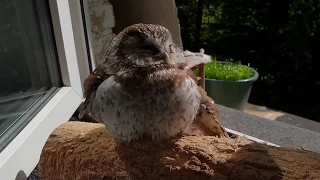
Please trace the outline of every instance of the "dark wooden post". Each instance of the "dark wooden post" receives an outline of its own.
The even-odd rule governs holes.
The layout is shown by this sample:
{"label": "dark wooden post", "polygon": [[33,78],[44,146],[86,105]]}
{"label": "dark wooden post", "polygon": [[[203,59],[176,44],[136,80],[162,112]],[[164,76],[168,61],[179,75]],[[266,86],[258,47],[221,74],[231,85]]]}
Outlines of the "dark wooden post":
{"label": "dark wooden post", "polygon": [[206,65],[203,64],[201,64],[198,66],[199,70],[200,78],[201,78],[199,82],[199,84],[204,90],[205,88],[205,70],[204,66]]}

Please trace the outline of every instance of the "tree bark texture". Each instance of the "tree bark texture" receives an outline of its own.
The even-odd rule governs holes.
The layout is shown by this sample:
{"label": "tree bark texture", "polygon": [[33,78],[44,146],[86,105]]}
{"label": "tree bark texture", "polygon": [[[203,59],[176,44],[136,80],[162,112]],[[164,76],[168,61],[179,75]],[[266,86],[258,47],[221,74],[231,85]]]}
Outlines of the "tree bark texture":
{"label": "tree bark texture", "polygon": [[320,155],[316,153],[303,150],[297,150],[274,147],[262,144],[252,142],[243,138],[234,139],[228,138],[221,138],[205,136],[186,136],[159,142],[154,142],[145,140],[128,144],[118,143],[108,134],[104,125],[96,123],[72,122],[68,122],[57,128],[50,136],[42,152],[39,165],[41,180],[87,180],[110,179],[133,179],[142,180],[146,179],[150,180],[171,179],[173,180],[182,179],[190,180],[195,179],[200,180],[205,179],[236,180],[240,179],[247,180],[255,179],[260,180],[295,179],[320,179]]}

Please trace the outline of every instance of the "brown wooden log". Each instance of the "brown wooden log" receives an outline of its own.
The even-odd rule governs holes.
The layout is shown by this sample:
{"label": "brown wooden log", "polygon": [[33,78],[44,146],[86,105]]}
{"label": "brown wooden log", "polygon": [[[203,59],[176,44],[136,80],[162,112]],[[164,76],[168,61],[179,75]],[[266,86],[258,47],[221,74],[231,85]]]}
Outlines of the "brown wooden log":
{"label": "brown wooden log", "polygon": [[39,166],[41,180],[87,180],[110,179],[134,179],[141,180],[146,179],[150,180],[165,179],[184,179],[188,180],[215,179],[247,180],[256,179],[266,180],[289,179],[320,179],[320,155],[316,153],[303,150],[297,150],[267,146],[267,145],[255,143],[243,138],[236,139],[226,138],[220,138],[205,136],[187,136],[160,142],[143,141],[130,144],[117,144],[113,138],[108,134],[104,125],[95,123],[73,122],[69,122],[62,125],[53,132],[49,138],[44,148],[41,156]]}

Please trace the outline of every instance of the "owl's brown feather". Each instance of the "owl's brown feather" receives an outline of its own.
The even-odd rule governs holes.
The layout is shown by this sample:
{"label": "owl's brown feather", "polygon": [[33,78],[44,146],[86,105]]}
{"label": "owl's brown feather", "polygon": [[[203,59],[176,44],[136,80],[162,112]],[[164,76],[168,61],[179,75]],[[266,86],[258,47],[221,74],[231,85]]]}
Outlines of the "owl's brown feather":
{"label": "owl's brown feather", "polygon": [[[171,35],[168,29],[158,25],[146,24],[136,24],[125,29],[114,38],[107,49],[104,62],[96,68],[94,72],[87,77],[84,83],[84,96],[86,99],[79,115],[79,119],[86,113],[98,121],[104,123],[107,127],[108,131],[117,139],[124,141],[132,141],[143,137],[146,135],[151,137],[156,140],[172,137],[183,132],[188,125],[193,124],[206,135],[213,135],[224,136],[225,131],[221,125],[215,118],[218,114],[216,107],[212,99],[208,97],[203,89],[197,85],[198,81],[194,73],[190,68],[200,63],[205,63],[203,59],[205,57],[203,52],[193,54],[187,53],[188,59],[187,62],[182,51],[173,44]],[[192,61],[192,55],[197,56],[197,61]]]}
{"label": "owl's brown feather", "polygon": [[86,113],[86,109],[89,104],[91,101],[95,96],[96,91],[99,86],[104,80],[110,76],[105,73],[105,69],[104,66],[100,65],[86,78],[83,85],[84,87],[84,96],[85,100],[83,104],[79,113],[78,118],[81,119],[84,115]]}
{"label": "owl's brown feather", "polygon": [[201,96],[200,107],[196,117],[192,124],[187,128],[185,132],[188,134],[193,134],[189,132],[192,128],[196,128],[204,135],[223,137],[229,137],[226,130],[225,129],[222,125],[217,119],[218,115],[219,117],[219,112],[215,103],[213,99],[207,95],[207,93],[198,83],[198,78],[194,72],[190,69],[187,69],[187,74],[197,83],[199,87],[199,91]]}
{"label": "owl's brown feather", "polygon": [[206,91],[202,89],[203,88],[199,86],[199,88],[201,96],[201,103],[199,111],[194,121],[193,120],[193,124],[197,127],[206,135],[222,137],[229,137],[225,129],[222,125],[217,119],[218,115],[219,117],[219,112],[215,103],[212,98],[208,97]]}

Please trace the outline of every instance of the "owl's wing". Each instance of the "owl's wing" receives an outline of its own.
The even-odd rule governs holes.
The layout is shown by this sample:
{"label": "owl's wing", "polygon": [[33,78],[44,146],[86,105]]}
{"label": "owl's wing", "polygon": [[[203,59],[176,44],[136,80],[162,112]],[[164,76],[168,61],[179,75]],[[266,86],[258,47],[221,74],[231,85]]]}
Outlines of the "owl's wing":
{"label": "owl's wing", "polygon": [[87,111],[88,110],[88,106],[91,105],[92,101],[94,98],[96,94],[96,91],[101,83],[106,79],[110,77],[113,73],[110,71],[109,73],[108,70],[104,64],[101,64],[103,65],[100,65],[85,79],[84,84],[84,96],[85,100],[78,115],[78,118],[81,119]]}
{"label": "owl's wing", "polygon": [[[200,134],[198,133],[192,133],[195,131],[199,130],[201,135],[205,135],[223,137],[229,137],[225,129],[222,125],[221,122],[216,119],[219,114],[219,112],[215,103],[213,99],[209,97],[204,89],[200,86],[198,86],[201,97],[200,105],[198,113],[195,119],[191,125],[184,131],[187,134]],[[198,84],[198,79],[194,72],[190,69],[189,69],[187,70],[186,70],[188,75]]]}
{"label": "owl's wing", "polygon": [[229,137],[225,129],[222,125],[220,121],[217,120],[218,115],[219,117],[219,112],[215,103],[212,98],[208,97],[206,91],[202,89],[203,88],[199,86],[199,90],[202,98],[201,97],[201,102],[198,113],[194,121],[193,122],[193,126],[197,127],[204,135],[214,136],[223,137]]}

